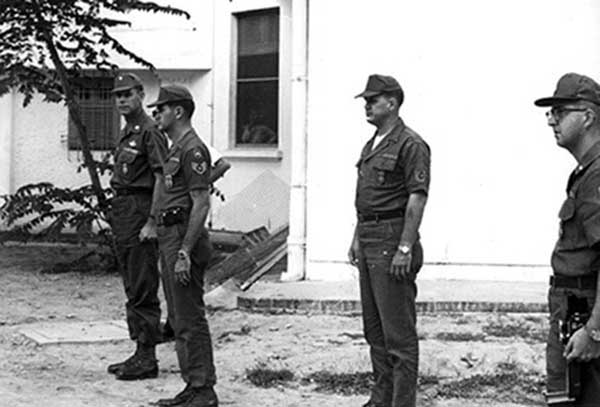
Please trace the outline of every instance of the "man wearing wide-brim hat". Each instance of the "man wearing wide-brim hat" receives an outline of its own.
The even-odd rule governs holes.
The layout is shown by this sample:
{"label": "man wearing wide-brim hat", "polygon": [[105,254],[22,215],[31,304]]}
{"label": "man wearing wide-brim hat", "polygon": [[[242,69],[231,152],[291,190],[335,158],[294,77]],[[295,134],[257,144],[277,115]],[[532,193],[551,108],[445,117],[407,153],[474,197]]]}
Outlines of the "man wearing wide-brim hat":
{"label": "man wearing wide-brim hat", "polygon": [[418,341],[416,329],[416,276],[423,263],[423,252],[418,232],[428,195],[430,178],[430,149],[426,142],[399,117],[399,110],[404,100],[404,91],[394,77],[375,74],[368,77],[365,90],[355,97],[364,99],[366,120],[376,127],[376,131],[363,148],[357,164],[358,173],[355,202],[357,222],[348,256],[350,263],[358,267],[365,339],[369,345],[375,381],[369,400],[363,407],[415,407],[418,366]]}
{"label": "man wearing wide-brim hat", "polygon": [[[567,73],[560,78],[553,96],[536,100],[534,105],[551,108],[546,114],[548,125],[552,128],[557,144],[570,152],[577,162],[577,166],[569,177],[565,199],[559,211],[560,231],[551,259],[553,274],[551,278],[549,291],[550,329],[547,344],[547,403],[563,406],[600,406],[600,289],[598,275],[600,267],[600,85],[589,77],[574,73]],[[580,386],[567,379],[567,364],[580,375]],[[574,328],[573,334],[567,333],[568,328]]]}

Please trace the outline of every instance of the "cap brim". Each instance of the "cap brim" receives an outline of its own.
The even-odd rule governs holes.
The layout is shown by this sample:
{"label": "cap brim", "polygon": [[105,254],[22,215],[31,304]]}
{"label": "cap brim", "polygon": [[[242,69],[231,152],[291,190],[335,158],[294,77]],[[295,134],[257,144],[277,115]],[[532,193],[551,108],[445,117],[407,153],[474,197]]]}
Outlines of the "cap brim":
{"label": "cap brim", "polygon": [[582,99],[576,98],[569,98],[551,97],[547,97],[545,98],[541,98],[535,101],[534,104],[539,107],[544,107],[560,105],[575,102]]}
{"label": "cap brim", "polygon": [[168,102],[169,101],[163,100],[158,100],[152,103],[147,105],[147,107],[155,107],[161,105],[162,105]]}
{"label": "cap brim", "polygon": [[380,91],[366,90],[361,93],[355,96],[355,98],[366,98],[375,96],[384,93]]}
{"label": "cap brim", "polygon": [[111,92],[113,94],[119,92],[128,90],[132,89],[137,85],[131,85],[129,86],[123,86],[112,89]]}

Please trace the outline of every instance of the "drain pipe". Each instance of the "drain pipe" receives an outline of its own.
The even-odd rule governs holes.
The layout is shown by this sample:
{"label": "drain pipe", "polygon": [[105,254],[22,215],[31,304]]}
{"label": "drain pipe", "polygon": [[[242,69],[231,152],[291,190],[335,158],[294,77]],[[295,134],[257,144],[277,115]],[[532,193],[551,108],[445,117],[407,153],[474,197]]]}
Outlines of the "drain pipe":
{"label": "drain pipe", "polygon": [[307,141],[308,55],[308,0],[296,0],[291,2],[292,12],[292,40],[291,129],[291,179],[289,225],[289,235],[287,241],[287,271],[281,275],[281,281],[296,281],[303,280],[306,275],[307,253],[306,247],[307,223],[307,188],[306,184],[307,174]]}
{"label": "drain pipe", "polygon": [[1,167],[0,172],[0,195],[9,194],[13,193],[13,186],[14,182],[13,177],[13,150],[14,128],[14,114],[15,92],[13,89],[0,98],[0,111],[3,112],[0,127],[0,164]]}

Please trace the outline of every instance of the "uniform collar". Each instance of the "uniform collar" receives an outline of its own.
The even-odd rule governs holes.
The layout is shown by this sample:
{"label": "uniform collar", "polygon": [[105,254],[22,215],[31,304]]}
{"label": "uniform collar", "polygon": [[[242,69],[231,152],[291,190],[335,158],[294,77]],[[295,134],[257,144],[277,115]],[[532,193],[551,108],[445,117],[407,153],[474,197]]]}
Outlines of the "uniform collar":
{"label": "uniform collar", "polygon": [[196,134],[193,128],[190,128],[187,132],[182,135],[177,141],[178,142],[173,142],[169,151],[169,155],[172,155],[183,148],[183,146],[187,144],[189,140],[195,138]]}
{"label": "uniform collar", "polygon": [[140,133],[148,122],[152,120],[142,109],[139,114],[127,121],[123,130],[120,140],[126,138],[130,135]]}
{"label": "uniform collar", "polygon": [[373,150],[372,148],[373,142],[376,136],[377,136],[377,132],[375,132],[371,139],[367,143],[363,151],[362,155],[364,160],[368,159],[387,147],[388,145],[399,142],[406,126],[403,121],[399,116],[397,120],[390,131],[388,133],[379,143]]}
{"label": "uniform collar", "polygon": [[589,166],[589,165],[600,157],[600,140],[593,145],[589,149],[584,155],[579,165],[575,170],[576,174],[582,171]]}

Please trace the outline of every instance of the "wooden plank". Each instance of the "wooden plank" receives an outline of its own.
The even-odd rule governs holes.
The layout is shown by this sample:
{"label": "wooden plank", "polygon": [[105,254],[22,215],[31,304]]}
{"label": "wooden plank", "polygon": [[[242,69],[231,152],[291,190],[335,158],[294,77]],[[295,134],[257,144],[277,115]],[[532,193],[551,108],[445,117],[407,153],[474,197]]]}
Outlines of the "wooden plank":
{"label": "wooden plank", "polygon": [[245,291],[261,277],[265,274],[277,263],[287,254],[287,243],[284,243],[269,255],[264,258],[254,269],[250,277],[244,281],[240,282],[238,285],[241,290]]}

